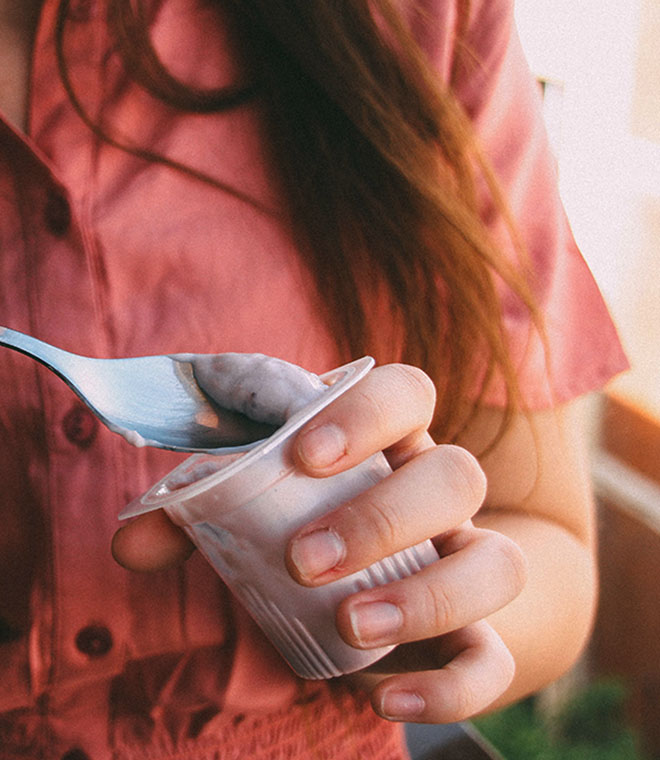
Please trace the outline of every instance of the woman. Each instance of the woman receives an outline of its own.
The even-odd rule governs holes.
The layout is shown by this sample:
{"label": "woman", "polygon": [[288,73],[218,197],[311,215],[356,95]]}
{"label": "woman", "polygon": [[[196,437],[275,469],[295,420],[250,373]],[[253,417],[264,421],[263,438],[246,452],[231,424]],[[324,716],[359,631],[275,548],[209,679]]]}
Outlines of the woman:
{"label": "woman", "polygon": [[443,559],[415,577],[347,598],[337,612],[338,631],[354,647],[400,644],[379,666],[346,682],[306,683],[297,680],[200,558],[160,512],[122,527],[112,541],[118,510],[181,459],[170,452],[132,448],[98,424],[59,381],[25,358],[8,352],[1,357],[5,541],[0,606],[4,637],[0,729],[1,757],[134,758],[404,758],[400,721],[452,722],[507,703],[554,680],[576,660],[589,634],[596,588],[593,510],[576,399],[626,366],[612,324],[564,221],[534,87],[513,32],[509,0],[427,0],[394,6],[388,2],[125,0],[2,0],[0,176],[0,322],[87,355],[121,356],[171,352],[261,351],[321,372],[368,351],[381,365],[299,434],[297,464],[315,477],[330,475],[383,448],[396,472],[370,492],[293,536],[286,562],[299,583],[318,585],[431,536]]}

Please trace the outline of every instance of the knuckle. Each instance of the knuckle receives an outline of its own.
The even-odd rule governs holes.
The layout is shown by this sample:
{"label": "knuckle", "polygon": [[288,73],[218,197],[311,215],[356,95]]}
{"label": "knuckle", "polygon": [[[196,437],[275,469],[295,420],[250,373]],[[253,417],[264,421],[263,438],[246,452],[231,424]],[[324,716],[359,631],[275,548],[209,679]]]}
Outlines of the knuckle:
{"label": "knuckle", "polygon": [[500,661],[500,691],[504,692],[513,681],[515,676],[516,669],[515,660],[512,653],[504,646],[501,648],[504,650]]}
{"label": "knuckle", "polygon": [[439,447],[444,458],[445,481],[461,496],[470,507],[474,515],[485,499],[487,484],[486,477],[476,458],[467,450],[459,446],[448,444]]}
{"label": "knuckle", "polygon": [[364,424],[371,430],[380,435],[386,434],[388,422],[392,416],[393,408],[393,400],[389,394],[381,394],[366,390],[359,385],[353,390],[360,403],[360,414],[364,416]]}
{"label": "knuckle", "polygon": [[359,513],[359,521],[364,524],[364,520],[366,516],[369,527],[370,543],[377,544],[387,548],[397,544],[397,540],[401,533],[401,525],[397,515],[386,504],[372,496],[363,501]]}
{"label": "knuckle", "polygon": [[466,720],[473,716],[480,706],[480,701],[473,688],[471,682],[467,679],[457,676],[455,679],[452,697],[453,701],[453,721],[460,721]]}
{"label": "knuckle", "polygon": [[481,625],[476,642],[481,649],[483,661],[488,663],[487,668],[480,673],[463,671],[452,662],[446,667],[453,674],[452,693],[452,719],[457,721],[466,720],[487,707],[511,685],[515,675],[515,661],[513,655],[496,632],[487,625]]}
{"label": "knuckle", "polygon": [[360,385],[356,386],[356,392],[361,393],[362,398],[374,419],[376,423],[382,423],[393,415],[394,410],[401,405],[403,398],[407,407],[415,410],[420,423],[429,424],[432,418],[436,400],[436,388],[430,377],[421,369],[412,365],[398,364],[390,364],[373,371],[378,379],[376,387],[380,389],[376,394],[373,390],[360,392]]}
{"label": "knuckle", "polygon": [[453,624],[456,618],[456,603],[448,589],[440,584],[433,585],[429,584],[425,584],[424,589],[424,595],[421,609],[425,610],[424,616],[427,623],[432,629],[432,633],[436,635],[448,632],[455,626]]}
{"label": "knuckle", "polygon": [[495,538],[500,561],[503,567],[503,572],[502,576],[508,583],[510,597],[513,598],[519,594],[527,583],[527,563],[524,555],[522,551],[516,543],[507,537],[500,534],[496,534]]}
{"label": "knuckle", "polygon": [[525,586],[527,581],[528,568],[526,558],[519,546],[510,538],[496,531],[488,529],[478,529],[476,541],[481,548],[482,553],[491,571],[491,577],[497,579],[497,591],[496,596],[500,604],[505,604],[516,598]]}
{"label": "knuckle", "polygon": [[501,638],[493,629],[490,629],[490,634],[487,646],[489,649],[489,661],[493,670],[493,692],[498,695],[505,691],[514,679],[516,668],[515,660],[513,655]]}
{"label": "knuckle", "polygon": [[421,369],[412,365],[398,364],[393,364],[392,370],[398,373],[401,379],[402,384],[409,390],[411,397],[419,398],[426,407],[428,407],[431,414],[436,402],[436,390],[435,385],[429,375]]}

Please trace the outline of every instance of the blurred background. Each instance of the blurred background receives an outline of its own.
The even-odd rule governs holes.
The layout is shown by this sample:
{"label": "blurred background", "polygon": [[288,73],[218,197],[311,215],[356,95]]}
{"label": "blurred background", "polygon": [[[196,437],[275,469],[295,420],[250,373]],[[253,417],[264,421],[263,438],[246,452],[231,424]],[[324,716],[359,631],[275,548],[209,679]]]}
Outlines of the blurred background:
{"label": "blurred background", "polygon": [[600,607],[591,648],[578,667],[560,683],[506,713],[476,723],[508,760],[613,758],[660,758],[660,77],[660,0],[516,0],[517,23],[530,65],[543,90],[546,119],[556,155],[562,196],[577,240],[613,314],[633,368],[588,402],[593,440],[593,473],[599,508],[601,591]]}
{"label": "blurred background", "polygon": [[660,245],[660,2],[653,0],[516,0],[516,14],[519,31],[533,72],[545,85],[545,100],[548,125],[556,152],[562,193],[574,233],[612,309],[634,367],[632,371],[615,383],[616,389],[660,417],[660,384],[658,380],[658,360],[660,356],[660,293],[657,270]]}

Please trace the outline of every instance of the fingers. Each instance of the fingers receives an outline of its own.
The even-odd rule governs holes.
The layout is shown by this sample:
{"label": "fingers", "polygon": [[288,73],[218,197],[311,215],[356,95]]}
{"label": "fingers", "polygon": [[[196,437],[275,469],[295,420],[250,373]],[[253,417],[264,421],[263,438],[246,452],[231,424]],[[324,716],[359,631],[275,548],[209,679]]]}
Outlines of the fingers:
{"label": "fingers", "polygon": [[301,469],[314,476],[324,476],[353,466],[377,451],[388,449],[395,467],[413,454],[434,445],[427,431],[432,418],[435,401],[435,388],[428,376],[419,369],[404,365],[387,365],[373,369],[357,384],[316,416],[300,433],[297,440],[296,456]]}
{"label": "fingers", "polygon": [[486,617],[507,604],[517,596],[525,585],[526,567],[522,553],[513,541],[496,532],[466,527],[463,531],[467,535],[460,550],[446,556],[417,573],[403,580],[357,593],[342,601],[337,611],[337,626],[343,638],[355,648],[368,648],[432,638],[464,627]]}
{"label": "fingers", "polygon": [[309,524],[295,536],[290,544],[287,559],[289,569],[294,578],[305,585],[319,585],[363,568],[384,557],[435,535],[441,534],[470,519],[479,508],[484,498],[486,485],[484,476],[476,460],[466,450],[453,446],[440,446],[427,449],[373,487],[330,513]]}
{"label": "fingers", "polygon": [[[390,720],[433,723],[447,723],[465,720],[483,711],[506,690],[513,680],[515,669],[513,658],[501,639],[489,625],[482,621],[437,640],[423,643],[428,648],[438,650],[425,656],[435,655],[443,666],[439,669],[421,670],[410,669],[406,672],[386,678],[373,689],[371,696],[373,708],[381,716]],[[454,654],[447,664],[441,662]]]}
{"label": "fingers", "polygon": [[194,549],[193,545],[184,533],[171,522],[163,510],[159,509],[141,516],[128,523],[114,534],[112,545],[112,553],[116,561],[127,569],[148,572],[165,569],[181,563],[187,559]]}

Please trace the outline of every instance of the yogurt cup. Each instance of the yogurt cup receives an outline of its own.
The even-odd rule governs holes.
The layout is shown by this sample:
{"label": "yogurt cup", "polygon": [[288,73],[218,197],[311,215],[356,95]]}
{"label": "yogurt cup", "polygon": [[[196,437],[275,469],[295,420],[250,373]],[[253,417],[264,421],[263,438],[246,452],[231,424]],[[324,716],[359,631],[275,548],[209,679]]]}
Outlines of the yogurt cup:
{"label": "yogurt cup", "polygon": [[298,529],[377,483],[392,471],[381,452],[346,472],[325,478],[311,478],[300,472],[293,462],[292,448],[297,430],[364,376],[375,363],[367,356],[323,375],[329,389],[290,418],[277,432],[246,453],[213,453],[192,455],[121,512],[120,520],[163,507],[174,523],[180,525],[298,675],[308,679],[325,679],[360,670],[387,654],[393,646],[360,651],[343,641],[336,628],[335,617],[338,602],[354,592],[404,578],[439,558],[430,540],[403,550],[358,572],[316,588],[303,587],[291,578],[283,561],[288,541]]}

